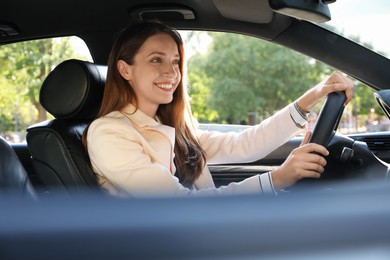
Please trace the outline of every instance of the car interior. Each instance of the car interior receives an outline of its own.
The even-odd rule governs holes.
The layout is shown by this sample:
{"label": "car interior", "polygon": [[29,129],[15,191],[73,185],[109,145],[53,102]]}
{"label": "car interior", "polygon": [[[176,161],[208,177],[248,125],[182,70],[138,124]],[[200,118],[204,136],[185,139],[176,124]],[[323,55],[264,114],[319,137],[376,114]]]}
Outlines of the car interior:
{"label": "car interior", "polygon": [[60,64],[48,75],[41,88],[40,99],[42,104],[48,112],[55,116],[55,119],[36,124],[27,129],[27,143],[30,150],[33,163],[38,175],[44,184],[56,191],[65,193],[80,190],[98,190],[97,180],[93,171],[87,154],[82,144],[81,137],[84,130],[87,126],[96,116],[100,107],[107,70],[106,66],[101,66],[78,60],[67,60]]}
{"label": "car interior", "polygon": [[[332,3],[325,1],[318,4],[316,9],[305,6],[291,16],[291,10],[299,10],[295,7],[276,1],[262,1],[246,0],[244,4],[231,0],[222,0],[202,1],[190,0],[185,3],[172,1],[168,4],[163,1],[119,1],[114,5],[105,1],[59,3],[54,9],[49,3],[43,8],[34,8],[34,3],[23,3],[16,1],[9,3],[0,12],[3,21],[0,27],[2,31],[1,44],[52,36],[76,35],[85,41],[96,65],[81,62],[77,73],[72,74],[72,61],[59,65],[48,77],[43,84],[40,96],[40,103],[57,119],[28,127],[27,145],[12,145],[27,169],[33,183],[46,189],[53,184],[63,191],[68,185],[85,187],[94,186],[95,181],[88,165],[88,157],[83,153],[79,139],[84,127],[95,115],[97,108],[82,107],[91,103],[98,104],[100,94],[88,96],[90,90],[99,89],[104,82],[104,76],[101,69],[106,63],[111,45],[116,32],[130,24],[141,20],[158,19],[164,21],[178,29],[214,30],[236,32],[254,36],[292,49],[310,56],[346,73],[357,79],[378,89],[387,89],[390,75],[384,71],[389,67],[389,60],[315,24],[317,22],[330,19],[331,15],[326,5]],[[299,145],[300,138],[292,140],[265,158],[250,165],[261,165],[261,169],[244,166],[210,166],[217,185],[221,185],[247,177],[255,173],[268,170],[274,165],[280,165],[291,150]],[[390,159],[388,151],[373,151],[378,154],[381,160],[386,161]],[[368,141],[373,136],[357,135],[352,139],[359,141]],[[34,10],[34,17],[42,17],[32,19],[30,10]],[[353,162],[349,166],[355,168]],[[366,67],[367,63],[374,65]],[[359,67],[365,67],[363,72]],[[62,76],[68,73],[72,76]]]}
{"label": "car interior", "polygon": [[0,187],[3,192],[8,192],[17,194],[19,196],[32,199],[37,199],[37,194],[33,186],[30,181],[28,174],[24,167],[9,143],[5,139],[1,137],[0,140],[0,155],[1,153],[0,162]]}
{"label": "car interior", "polygon": [[[279,256],[279,258],[310,259],[316,256],[367,259],[374,252],[387,259],[390,254],[388,248],[389,237],[388,176],[390,160],[390,132],[343,134],[335,132],[343,108],[342,101],[329,97],[313,135],[324,141],[331,153],[324,177],[319,180],[308,180],[282,192],[275,198],[260,198],[254,197],[202,198],[188,203],[184,200],[120,201],[105,197],[99,187],[88,156],[81,141],[82,132],[98,114],[107,73],[107,60],[116,33],[127,26],[143,20],[158,19],[180,30],[222,31],[249,35],[299,52],[326,64],[369,86],[376,91],[375,98],[390,118],[390,59],[327,29],[319,24],[332,18],[328,6],[339,2],[332,0],[293,1],[281,0],[128,0],[38,1],[11,0],[0,5],[0,46],[25,41],[65,36],[77,36],[85,42],[94,62],[71,58],[57,65],[46,76],[40,90],[39,102],[53,118],[26,127],[26,143],[9,143],[0,137],[0,188],[27,199],[12,201],[0,195],[0,204],[8,209],[0,219],[0,251],[15,259],[25,259],[32,255],[42,259],[74,259],[92,257],[169,259],[196,258],[223,258],[236,259]],[[292,150],[300,145],[302,137],[298,135],[264,158],[254,162],[242,164],[209,165],[216,187],[270,170],[282,164]],[[57,201],[48,200],[46,204],[34,203],[57,193],[79,199],[70,201],[62,197]],[[353,184],[361,179],[369,186],[354,186],[338,184]],[[98,195],[91,200],[79,195],[87,193]],[[371,185],[379,182],[376,192],[372,194]],[[308,186],[317,193],[304,193]],[[18,244],[25,245],[27,250],[19,250]],[[359,251],[351,249],[363,244]],[[299,251],[309,245],[308,251]],[[280,207],[273,206],[276,200]],[[148,250],[152,244],[155,250]]]}

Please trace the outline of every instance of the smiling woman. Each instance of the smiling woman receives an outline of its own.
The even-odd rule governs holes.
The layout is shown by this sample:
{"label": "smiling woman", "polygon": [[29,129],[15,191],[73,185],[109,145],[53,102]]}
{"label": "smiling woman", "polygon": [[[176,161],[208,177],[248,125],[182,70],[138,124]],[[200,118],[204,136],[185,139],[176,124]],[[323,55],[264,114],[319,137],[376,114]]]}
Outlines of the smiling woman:
{"label": "smiling woman", "polygon": [[[28,143],[12,144],[37,191],[39,202],[14,200],[12,195],[1,193],[0,254],[4,259],[81,259],[85,258],[156,259],[333,259],[389,259],[390,215],[388,176],[390,160],[390,131],[369,132],[388,129],[389,121],[375,105],[374,93],[388,94],[390,86],[390,60],[372,50],[388,51],[370,38],[388,36],[385,20],[370,24],[378,17],[389,17],[389,1],[333,0],[277,1],[314,4],[335,2],[329,5],[334,25],[345,37],[318,24],[286,15],[270,8],[270,0],[128,0],[124,1],[90,0],[43,0],[37,1],[3,0],[0,10],[0,97],[0,127],[9,131],[28,129]],[[177,63],[183,79],[185,59],[168,49],[171,40],[149,59],[132,59],[139,48],[124,46],[126,51],[134,50],[129,59],[122,57],[108,61],[114,37],[124,28],[156,17],[180,31],[186,31],[182,38],[203,50],[188,55],[188,84],[176,83]],[[337,87],[346,74],[354,81],[353,99],[345,109],[338,133],[328,129],[331,139],[327,147],[304,143],[308,140],[296,132],[305,133],[306,113],[312,103],[298,98],[318,82],[322,82],[311,94],[325,86]],[[117,60],[123,60],[124,77],[119,73],[115,75],[125,90],[130,90],[133,71],[139,62],[145,61],[150,75],[161,66],[168,76],[136,78],[137,87],[146,87],[153,96],[143,95],[141,101],[161,102],[155,118],[148,116],[139,109],[135,112],[122,93],[111,92],[112,103],[129,106],[96,119],[109,65],[109,78],[118,70]],[[31,40],[75,35],[86,41],[94,63],[72,60],[51,62],[53,57],[75,58],[68,49],[70,42],[55,48],[60,42],[35,42]],[[185,98],[189,89],[189,99],[177,105],[186,107],[189,100],[196,120],[186,125],[190,115],[168,108],[176,101],[179,88]],[[85,127],[93,120],[90,130],[107,135],[96,135],[88,145],[93,146],[88,157],[80,139]],[[38,91],[42,85],[42,103],[57,118],[30,125],[45,111],[39,110]],[[205,195],[203,198],[136,199],[150,191],[159,196]],[[319,178],[282,189],[275,200],[273,192],[294,182],[307,173]],[[308,130],[312,129],[321,107],[321,103],[308,114]],[[351,40],[357,34],[348,27],[356,24],[361,32],[372,31],[371,37]],[[133,196],[127,199],[90,194],[103,189],[119,195]],[[76,115],[64,118],[51,108],[60,108]],[[207,131],[201,129],[202,123],[213,124]],[[325,157],[310,152],[316,146]],[[368,50],[356,42],[373,44]],[[326,112],[337,116],[341,109]],[[276,114],[261,125],[257,122]],[[63,199],[58,194],[63,192],[70,195]],[[7,167],[16,166],[2,160]],[[109,88],[113,78],[105,83]],[[246,125],[233,127],[229,123]],[[326,82],[327,75],[335,76]]]}
{"label": "smiling woman", "polygon": [[[108,64],[108,73],[101,108],[98,116],[83,133],[84,144],[90,156],[92,167],[102,188],[111,195],[128,197],[209,195],[217,194],[275,193],[303,178],[318,178],[326,165],[325,159],[319,155],[328,156],[328,151],[321,145],[308,142],[310,134],[306,134],[301,147],[293,150],[291,156],[278,168],[273,171],[255,175],[239,182],[216,188],[206,163],[249,162],[262,157],[305,128],[307,121],[306,114],[329,93],[341,91],[346,105],[352,98],[352,81],[337,71],[307,91],[293,102],[262,122],[240,133],[203,132],[195,127],[187,97],[187,90],[182,81],[184,52],[181,36],[171,27],[158,21],[147,21],[134,24],[119,33],[112,48]],[[257,144],[249,149],[251,141]],[[262,147],[260,152],[255,147]]]}
{"label": "smiling woman", "polygon": [[135,93],[136,101],[138,108],[154,119],[160,104],[169,104],[173,99],[173,95],[178,85],[181,81],[181,59],[176,42],[169,35],[161,33],[150,37],[145,42],[132,60],[119,60],[117,65],[120,75],[130,83]]}

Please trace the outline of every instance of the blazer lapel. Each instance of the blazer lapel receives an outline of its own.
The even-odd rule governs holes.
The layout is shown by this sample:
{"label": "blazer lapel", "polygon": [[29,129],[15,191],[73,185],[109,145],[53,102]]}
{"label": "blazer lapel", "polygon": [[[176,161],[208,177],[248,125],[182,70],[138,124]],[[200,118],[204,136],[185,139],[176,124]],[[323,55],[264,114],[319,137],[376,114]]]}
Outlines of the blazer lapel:
{"label": "blazer lapel", "polygon": [[164,125],[143,113],[142,111],[136,110],[134,106],[130,104],[121,110],[131,122],[137,129],[140,133],[144,140],[144,146],[149,147],[154,151],[153,156],[162,164],[169,169],[172,174],[174,174],[176,170],[173,162],[174,156],[175,134],[175,129],[171,127]]}

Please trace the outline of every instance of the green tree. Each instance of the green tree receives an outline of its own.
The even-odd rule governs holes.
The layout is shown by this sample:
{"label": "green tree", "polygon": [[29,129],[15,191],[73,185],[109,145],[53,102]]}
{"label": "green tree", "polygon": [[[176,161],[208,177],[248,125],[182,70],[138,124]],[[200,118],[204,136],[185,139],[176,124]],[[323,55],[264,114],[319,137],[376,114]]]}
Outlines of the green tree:
{"label": "green tree", "polygon": [[[238,123],[248,118],[248,112],[258,112],[261,117],[265,117],[287,105],[314,84],[318,82],[327,67],[305,56],[274,44],[254,38],[242,35],[219,33],[209,33],[213,40],[206,55],[194,55],[189,62],[189,70],[199,74],[198,78],[190,74],[190,82],[193,88],[197,88],[198,84],[204,89],[202,93],[210,111],[217,111],[213,114],[219,116],[217,122],[227,122]],[[199,111],[195,101],[194,106],[194,115]],[[202,120],[208,116],[201,116],[198,120]]]}
{"label": "green tree", "polygon": [[356,111],[355,112],[359,115],[364,115],[368,116],[369,112],[371,108],[374,108],[376,112],[379,116],[383,116],[385,114],[384,113],[377,102],[374,97],[374,94],[375,90],[366,86],[366,85],[360,82],[358,82],[355,86],[355,92],[354,99],[350,102],[354,103],[355,101],[355,107]]}
{"label": "green tree", "polygon": [[1,46],[0,51],[0,66],[2,69],[0,72],[0,83],[1,93],[0,95],[2,116],[0,119],[0,132],[11,131],[23,131],[25,127],[39,121],[46,120],[47,114],[45,110],[41,105],[39,101],[39,91],[44,79],[54,67],[64,60],[75,57],[84,58],[83,56],[74,53],[71,43],[70,38],[54,38],[41,40],[21,42],[14,44]]}
{"label": "green tree", "polygon": [[0,119],[0,133],[2,129],[6,130],[10,130],[14,128],[15,126],[15,105],[14,98],[17,94],[16,89],[12,87],[9,83],[5,78],[0,77],[0,85],[1,89],[0,100],[0,112],[1,110]]}
{"label": "green tree", "polygon": [[210,97],[210,88],[208,87],[210,84],[210,80],[205,73],[203,68],[196,63],[201,62],[204,60],[202,52],[203,51],[200,47],[203,43],[204,39],[208,37],[207,32],[197,31],[181,31],[181,34],[184,40],[186,49],[186,57],[193,57],[187,62],[192,63],[189,65],[190,69],[188,72],[189,90],[191,106],[193,114],[198,121],[203,122],[211,122],[215,121],[219,117],[216,111],[212,109],[208,105],[207,99]]}
{"label": "green tree", "polygon": [[211,95],[210,94],[210,87],[212,79],[207,76],[205,72],[201,66],[194,66],[203,60],[202,54],[197,53],[199,54],[194,56],[190,61],[189,67],[191,68],[188,74],[188,79],[190,83],[189,90],[191,106],[194,117],[200,122],[215,122],[218,118],[218,112],[210,107],[209,105]]}

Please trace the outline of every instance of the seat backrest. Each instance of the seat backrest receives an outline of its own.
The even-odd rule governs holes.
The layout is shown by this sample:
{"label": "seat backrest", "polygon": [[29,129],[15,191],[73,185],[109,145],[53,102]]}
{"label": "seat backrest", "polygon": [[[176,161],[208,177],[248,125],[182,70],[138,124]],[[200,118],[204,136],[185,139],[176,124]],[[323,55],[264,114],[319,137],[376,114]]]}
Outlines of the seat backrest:
{"label": "seat backrest", "polygon": [[0,191],[1,193],[5,192],[15,194],[19,196],[31,198],[38,198],[35,191],[22,164],[17,156],[15,152],[7,141],[0,136]]}
{"label": "seat backrest", "polygon": [[107,70],[106,66],[98,65],[88,62],[73,59],[62,62],[49,74],[43,83],[40,93],[40,101],[42,106],[56,118],[33,125],[27,129],[27,142],[37,174],[50,191],[66,193],[92,191],[99,190],[95,173],[93,172],[89,158],[82,144],[81,138],[84,130],[93,119],[97,116],[102,99]]}

